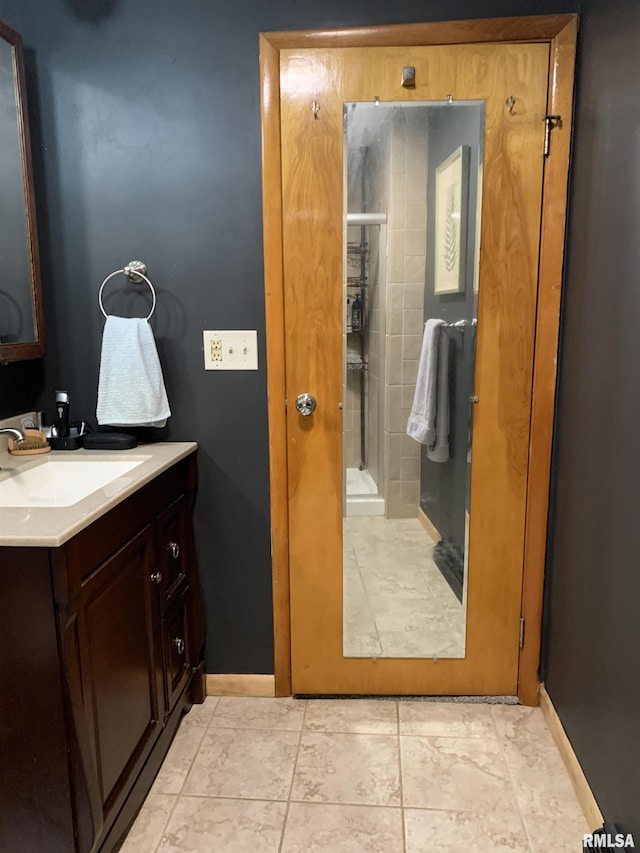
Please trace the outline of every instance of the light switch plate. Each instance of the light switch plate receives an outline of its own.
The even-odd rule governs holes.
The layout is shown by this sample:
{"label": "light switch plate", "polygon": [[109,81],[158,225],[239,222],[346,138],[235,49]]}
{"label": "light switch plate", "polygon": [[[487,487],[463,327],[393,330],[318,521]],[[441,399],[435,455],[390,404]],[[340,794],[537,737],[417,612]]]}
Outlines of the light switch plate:
{"label": "light switch plate", "polygon": [[257,330],[210,331],[203,331],[204,355],[204,362],[205,370],[258,370],[257,344]]}

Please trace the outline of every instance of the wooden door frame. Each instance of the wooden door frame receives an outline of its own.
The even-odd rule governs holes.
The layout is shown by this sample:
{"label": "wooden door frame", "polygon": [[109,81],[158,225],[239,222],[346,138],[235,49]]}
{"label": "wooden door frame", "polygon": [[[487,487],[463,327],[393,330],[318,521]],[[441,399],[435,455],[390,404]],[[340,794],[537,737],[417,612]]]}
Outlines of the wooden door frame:
{"label": "wooden door frame", "polygon": [[281,49],[446,45],[470,43],[547,42],[551,46],[547,113],[562,116],[562,125],[553,131],[552,154],[544,163],[541,231],[525,526],[522,614],[527,629],[519,656],[518,697],[523,704],[538,705],[542,612],[556,379],[560,305],[564,249],[578,15],[559,15],[486,19],[342,29],[260,33],[263,219],[270,476],[275,692],[277,697],[291,694],[291,653],[286,421],[285,404],[285,339],[279,71]]}

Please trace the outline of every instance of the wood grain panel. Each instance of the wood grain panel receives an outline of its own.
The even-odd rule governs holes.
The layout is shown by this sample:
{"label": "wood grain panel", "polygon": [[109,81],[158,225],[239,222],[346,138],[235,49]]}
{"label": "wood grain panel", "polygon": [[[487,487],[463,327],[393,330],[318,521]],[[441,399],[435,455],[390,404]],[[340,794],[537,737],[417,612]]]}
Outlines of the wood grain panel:
{"label": "wood grain panel", "polygon": [[[281,51],[281,109],[287,393],[291,401],[304,390],[318,397],[318,411],[305,420],[290,406],[288,417],[292,657],[293,691],[341,693],[515,693],[516,687],[535,317],[542,178],[542,153],[549,59],[549,45],[471,45],[466,46]],[[475,410],[469,582],[468,655],[465,660],[351,660],[342,658],[342,436],[338,405],[341,393],[342,315],[341,271],[342,207],[342,102],[353,100],[441,100],[449,93],[456,99],[483,99],[488,103],[482,229],[477,385],[480,402]],[[417,89],[401,90],[398,82],[403,65],[416,66]],[[512,116],[503,105],[507,93],[514,93],[519,107]],[[315,99],[321,108],[315,121],[310,106]]]}
{"label": "wood grain panel", "polygon": [[553,130],[550,153],[545,165],[533,389],[525,550],[525,572],[523,584],[522,614],[526,622],[526,642],[520,654],[520,664],[518,696],[523,704],[536,705],[538,701],[538,670],[540,653],[549,496],[562,278],[566,220],[566,207],[573,105],[573,88],[577,32],[577,21],[574,17],[552,43],[547,112],[563,116],[562,126]]}
{"label": "wood grain panel", "polygon": [[542,684],[540,690],[540,706],[546,721],[562,759],[591,832],[603,826],[604,820],[603,816],[572,746],[550,697]]}
{"label": "wood grain panel", "polygon": [[279,53],[262,35],[260,42],[262,140],[263,212],[265,284],[266,344],[268,371],[268,397],[272,564],[272,596],[274,612],[274,639],[275,695],[284,696],[291,694],[289,586],[288,493],[286,466],[285,364],[282,235],[282,194],[281,185]]}
{"label": "wood grain panel", "polygon": [[263,34],[270,44],[277,49],[356,47],[419,46],[449,44],[513,42],[523,41],[550,40],[574,20],[574,15],[528,16],[509,18],[490,18],[441,22],[430,22],[402,25],[392,25],[377,27],[360,27],[341,29],[321,29],[301,31],[282,31]]}
{"label": "wood grain panel", "polygon": [[[262,34],[260,42],[262,76],[265,264],[267,315],[267,354],[270,392],[269,396],[272,532],[274,563],[274,614],[276,670],[276,690],[281,696],[290,682],[288,566],[286,484],[282,475],[286,468],[285,418],[280,399],[284,388],[284,306],[282,296],[282,218],[280,188],[280,150],[278,89],[279,51],[284,48],[391,45],[458,44],[466,42],[545,41],[552,44],[548,111],[571,116],[577,15],[558,15],[541,17],[468,21],[343,30],[285,32]],[[544,177],[543,222],[539,287],[540,313],[538,318],[533,385],[532,435],[529,456],[531,474],[528,484],[526,527],[527,531],[522,610],[527,622],[525,645],[520,655],[519,695],[522,702],[537,704],[538,666],[550,454],[550,439],[554,405],[559,293],[559,271],[562,265],[562,240],[547,237],[560,237],[559,223],[565,219],[570,123],[565,119],[562,133],[554,132],[552,155]],[[413,673],[400,670],[395,685],[399,692],[417,690]],[[449,673],[442,686],[456,693],[453,676]],[[351,674],[354,692],[358,687],[356,670]],[[474,691],[470,681],[462,692]],[[431,662],[423,662],[423,668],[432,667]],[[402,90],[399,97],[412,97]]]}

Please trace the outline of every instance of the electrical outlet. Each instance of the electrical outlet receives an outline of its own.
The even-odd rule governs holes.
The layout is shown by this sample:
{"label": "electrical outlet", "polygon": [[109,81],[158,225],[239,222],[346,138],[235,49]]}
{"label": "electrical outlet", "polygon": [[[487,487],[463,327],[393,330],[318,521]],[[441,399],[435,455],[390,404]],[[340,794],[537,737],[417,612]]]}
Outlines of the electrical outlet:
{"label": "electrical outlet", "polygon": [[205,370],[258,370],[257,347],[257,331],[253,330],[233,331],[204,331],[203,334]]}

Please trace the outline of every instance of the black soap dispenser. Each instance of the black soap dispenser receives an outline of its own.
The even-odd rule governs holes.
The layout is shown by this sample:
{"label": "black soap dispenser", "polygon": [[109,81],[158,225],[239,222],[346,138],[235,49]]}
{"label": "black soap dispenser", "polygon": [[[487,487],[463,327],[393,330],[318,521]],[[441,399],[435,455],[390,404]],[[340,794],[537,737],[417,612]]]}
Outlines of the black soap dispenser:
{"label": "black soap dispenser", "polygon": [[68,391],[56,391],[55,396],[55,435],[52,435],[48,442],[53,450],[77,450],[83,446],[83,437],[75,434],[71,436],[69,412],[70,407]]}
{"label": "black soap dispenser", "polygon": [[69,394],[65,391],[56,391],[55,396],[55,401],[56,411],[55,422],[57,437],[62,438],[67,438],[70,432],[69,427]]}

